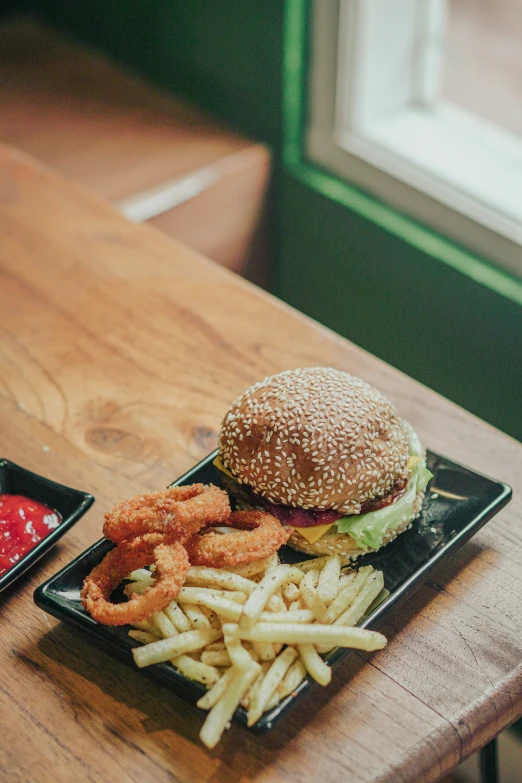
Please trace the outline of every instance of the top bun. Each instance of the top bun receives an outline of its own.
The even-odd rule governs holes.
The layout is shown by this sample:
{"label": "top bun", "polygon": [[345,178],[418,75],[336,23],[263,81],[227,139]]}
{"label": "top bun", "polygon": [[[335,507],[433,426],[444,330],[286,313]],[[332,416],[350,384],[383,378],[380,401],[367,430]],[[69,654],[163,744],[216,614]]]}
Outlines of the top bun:
{"label": "top bun", "polygon": [[240,483],[247,484],[258,494],[272,502],[307,509],[331,509],[350,514],[360,513],[361,503],[390,491],[396,481],[407,477],[408,443],[402,424],[393,405],[379,391],[360,379],[332,368],[308,368],[286,371],[267,378],[249,388],[235,401],[223,420],[219,441],[219,452],[222,463]]}

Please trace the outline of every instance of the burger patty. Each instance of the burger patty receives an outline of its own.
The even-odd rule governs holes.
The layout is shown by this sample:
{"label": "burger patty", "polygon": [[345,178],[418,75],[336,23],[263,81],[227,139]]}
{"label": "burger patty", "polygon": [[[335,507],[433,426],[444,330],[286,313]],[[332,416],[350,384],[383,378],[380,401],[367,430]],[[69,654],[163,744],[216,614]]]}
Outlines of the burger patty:
{"label": "burger patty", "polygon": [[[255,507],[262,507],[276,518],[284,525],[294,527],[311,527],[332,524],[346,514],[333,510],[305,509],[279,504],[275,504],[261,497],[255,493],[248,486],[239,484],[234,480],[223,474],[222,477],[225,488],[233,497]],[[361,513],[365,513],[383,508],[390,505],[405,494],[407,483],[407,479],[396,482],[388,494],[367,501],[361,505]]]}
{"label": "burger patty", "polygon": [[390,505],[403,496],[406,490],[408,482],[408,478],[406,478],[396,482],[390,491],[386,495],[365,501],[361,506],[361,514],[367,513],[371,511],[375,511]]}

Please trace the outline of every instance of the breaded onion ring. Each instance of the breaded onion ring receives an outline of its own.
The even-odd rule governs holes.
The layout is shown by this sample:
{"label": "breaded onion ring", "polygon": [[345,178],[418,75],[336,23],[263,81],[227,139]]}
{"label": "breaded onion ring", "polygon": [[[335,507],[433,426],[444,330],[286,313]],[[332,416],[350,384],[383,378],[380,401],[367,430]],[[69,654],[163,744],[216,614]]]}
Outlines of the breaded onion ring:
{"label": "breaded onion ring", "polygon": [[116,543],[142,535],[152,533],[160,533],[183,543],[192,535],[208,524],[225,522],[230,513],[230,505],[227,493],[213,485],[193,484],[195,485],[171,487],[165,490],[139,495],[121,502],[111,511],[105,514],[103,533],[106,538]]}
{"label": "breaded onion ring", "polygon": [[[168,543],[161,534],[148,534],[121,543],[111,550],[84,580],[81,596],[83,606],[95,620],[106,625],[118,626],[140,621],[168,605],[178,594],[183,584],[190,565],[186,549],[178,542]],[[130,600],[124,603],[115,604],[109,600],[112,593],[124,578],[135,569],[150,565],[154,561],[156,565],[156,583],[143,594],[134,594]]]}
{"label": "breaded onion ring", "polygon": [[246,531],[242,533],[226,533],[206,532],[192,537],[186,544],[190,562],[194,565],[224,568],[265,558],[277,551],[281,546],[285,544],[294,529],[283,527],[277,519],[268,513],[259,511],[235,511],[226,521],[226,526]]}

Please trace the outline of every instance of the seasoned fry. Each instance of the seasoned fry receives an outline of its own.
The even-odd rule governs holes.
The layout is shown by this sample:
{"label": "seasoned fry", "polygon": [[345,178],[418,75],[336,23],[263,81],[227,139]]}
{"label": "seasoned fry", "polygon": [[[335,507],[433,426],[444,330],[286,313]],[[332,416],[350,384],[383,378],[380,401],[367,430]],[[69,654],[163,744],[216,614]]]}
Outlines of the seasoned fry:
{"label": "seasoned fry", "polygon": [[207,645],[205,648],[206,651],[217,651],[226,649],[224,642],[225,641],[219,641]]}
{"label": "seasoned fry", "polygon": [[306,668],[301,658],[297,658],[289,668],[282,681],[278,686],[277,693],[280,701],[290,694],[294,692],[306,676]]}
{"label": "seasoned fry", "polygon": [[201,609],[207,618],[210,624],[210,627],[216,629],[220,630],[222,621],[219,615],[214,611],[208,607],[201,605]]}
{"label": "seasoned fry", "polygon": [[174,659],[171,659],[171,662],[176,669],[187,678],[201,683],[207,686],[211,686],[219,680],[220,676],[218,669],[199,661],[197,661],[187,655],[183,654]]}
{"label": "seasoned fry", "polygon": [[249,642],[246,642],[242,645],[247,649],[250,656],[254,661],[259,662],[260,659],[258,654],[254,648]]}
{"label": "seasoned fry", "polygon": [[238,638],[234,637],[225,636],[225,641],[226,649],[232,665],[239,669],[249,669],[252,662],[252,658],[248,651],[243,646],[241,642]]}
{"label": "seasoned fry", "polygon": [[372,566],[367,566],[360,569],[359,571],[338,594],[328,609],[329,622],[334,622],[353,602],[373,571]]}
{"label": "seasoned fry", "polygon": [[257,655],[260,661],[270,661],[274,660],[276,656],[276,652],[273,644],[265,642],[253,642],[253,648]]}
{"label": "seasoned fry", "polygon": [[310,570],[301,581],[300,588],[302,598],[307,607],[312,611],[313,615],[318,622],[325,623],[329,622],[328,610],[325,605],[320,599],[317,592],[317,588],[319,580],[319,572],[314,570]]}
{"label": "seasoned fry", "polygon": [[296,600],[300,597],[300,591],[298,586],[290,581],[283,584],[282,588],[282,592],[283,598],[287,603],[291,603]]}
{"label": "seasoned fry", "polygon": [[236,602],[223,598],[202,595],[199,601],[199,606],[206,607],[227,620],[238,621],[242,612],[242,606]]}
{"label": "seasoned fry", "polygon": [[178,636],[153,642],[142,647],[133,649],[133,655],[136,665],[140,668],[156,663],[164,662],[177,656],[203,648],[206,644],[216,641],[221,635],[219,631],[211,629],[205,629],[203,630],[194,630],[179,634]]}
{"label": "seasoned fry", "polygon": [[245,592],[233,590],[224,590],[202,587],[182,587],[176,599],[177,602],[181,604],[187,603],[192,604],[201,604],[205,605],[204,601],[208,598],[222,598],[240,604],[244,604],[248,598]]}
{"label": "seasoned fry", "polygon": [[255,589],[256,583],[238,574],[218,569],[201,566],[191,566],[188,571],[185,584],[203,587],[216,588],[224,590],[240,591],[248,595]]}
{"label": "seasoned fry", "polygon": [[148,618],[141,621],[137,621],[132,624],[134,628],[152,633],[153,634],[157,635],[157,630],[154,625],[151,619]]}
{"label": "seasoned fry", "polygon": [[183,610],[190,622],[192,627],[198,629],[210,629],[211,625],[208,619],[199,606],[187,603],[183,605]]}
{"label": "seasoned fry", "polygon": [[192,625],[190,621],[178,605],[176,601],[173,601],[163,610],[178,632],[182,633],[191,629]]}
{"label": "seasoned fry", "polygon": [[228,667],[232,664],[229,654],[225,648],[224,650],[214,651],[207,652],[207,651],[202,652],[201,657],[201,661],[206,664],[217,667]]}
{"label": "seasoned fry", "polygon": [[327,559],[320,573],[317,589],[317,597],[327,608],[337,595],[339,590],[339,582],[341,570],[341,558],[337,553],[327,558]]}
{"label": "seasoned fry", "polygon": [[390,591],[384,587],[366,610],[365,615],[369,615],[382,603],[390,596]]}
{"label": "seasoned fry", "polygon": [[290,612],[305,610],[307,609],[307,607],[304,601],[301,596],[300,596],[298,600],[295,601],[289,605],[288,610]]}
{"label": "seasoned fry", "polygon": [[296,649],[292,647],[287,647],[276,659],[265,675],[259,688],[251,699],[247,717],[247,725],[252,726],[261,716],[274,692],[286,673],[289,667],[293,662],[297,655]]}
{"label": "seasoned fry", "polygon": [[326,686],[331,680],[332,670],[322,659],[317,652],[313,644],[302,644],[297,646],[299,654],[309,674],[321,685]]}
{"label": "seasoned fry", "polygon": [[234,674],[226,690],[214,705],[210,711],[200,733],[200,740],[209,748],[215,747],[238,705],[248,688],[260,671],[260,665],[252,661],[251,667],[247,670],[234,670]]}
{"label": "seasoned fry", "polygon": [[245,578],[250,578],[258,574],[265,572],[269,563],[273,562],[273,556],[249,563],[236,566],[231,566],[227,568],[227,572],[233,573],[241,576]]}
{"label": "seasoned fry", "polygon": [[386,638],[380,633],[359,628],[334,625],[313,624],[311,625],[289,624],[285,626],[275,623],[259,623],[252,629],[243,629],[238,624],[223,624],[223,633],[254,642],[267,642],[289,644],[315,644],[330,643],[337,646],[348,647],[370,651],[381,649],[386,645]]}
{"label": "seasoned fry", "polygon": [[197,706],[202,709],[208,710],[212,708],[226,691],[237,671],[231,666],[210,689],[207,693],[202,696],[197,702]]}
{"label": "seasoned fry", "polygon": [[239,622],[242,628],[252,628],[257,620],[260,616],[268,601],[277,589],[286,581],[291,581],[299,584],[303,576],[302,572],[293,566],[283,565],[275,567],[266,574],[247,599]]}
{"label": "seasoned fry", "polygon": [[276,612],[286,612],[287,608],[285,603],[280,595],[275,594],[267,601],[266,607],[269,611]]}
{"label": "seasoned fry", "polygon": [[280,565],[280,561],[279,556],[277,552],[276,552],[269,556],[265,571],[266,574],[272,571]]}
{"label": "seasoned fry", "polygon": [[265,675],[271,665],[271,662],[262,662],[260,665],[260,671],[258,677],[254,680],[252,684],[243,697],[241,701],[241,705],[246,709],[248,709],[252,699],[256,696],[255,695],[261,686]]}
{"label": "seasoned fry", "polygon": [[164,638],[174,637],[178,635],[178,631],[164,611],[160,610],[152,615],[152,621],[159,634]]}
{"label": "seasoned fry", "polygon": [[285,612],[261,612],[260,621],[265,622],[288,623],[311,623],[314,619],[313,613],[310,610],[307,609],[303,610],[297,610]]}
{"label": "seasoned fry", "polygon": [[349,571],[348,573],[341,574],[339,581],[339,590],[341,590],[345,587],[352,582],[355,577],[357,572],[353,571]]}
{"label": "seasoned fry", "polygon": [[384,586],[382,572],[378,571],[374,571],[370,575],[351,606],[335,620],[335,626],[353,626],[363,617],[368,608],[379,594]]}
{"label": "seasoned fry", "polygon": [[140,568],[133,571],[126,577],[128,580],[135,581],[149,580],[151,581],[155,578],[152,572],[144,568]]}
{"label": "seasoned fry", "polygon": [[295,564],[295,567],[306,573],[311,570],[315,570],[320,571],[328,559],[328,554],[327,556],[313,557]]}
{"label": "seasoned fry", "polygon": [[158,640],[160,638],[154,634],[147,631],[137,630],[131,630],[128,635],[133,639],[142,643],[143,644],[147,644]]}

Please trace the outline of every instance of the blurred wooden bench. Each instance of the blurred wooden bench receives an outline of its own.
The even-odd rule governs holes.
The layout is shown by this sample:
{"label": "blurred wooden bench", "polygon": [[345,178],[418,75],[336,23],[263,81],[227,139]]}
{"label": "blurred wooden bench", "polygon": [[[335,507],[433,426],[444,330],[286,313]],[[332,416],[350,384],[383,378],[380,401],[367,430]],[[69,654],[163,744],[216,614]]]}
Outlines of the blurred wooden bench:
{"label": "blurred wooden bench", "polygon": [[125,73],[108,60],[58,36],[55,32],[26,20],[6,22],[0,29],[0,140],[15,145],[102,198],[110,201],[132,221],[147,221],[223,265],[262,282],[265,276],[265,239],[261,225],[270,164],[268,149],[224,129],[196,108],[159,91],[134,76]]}

